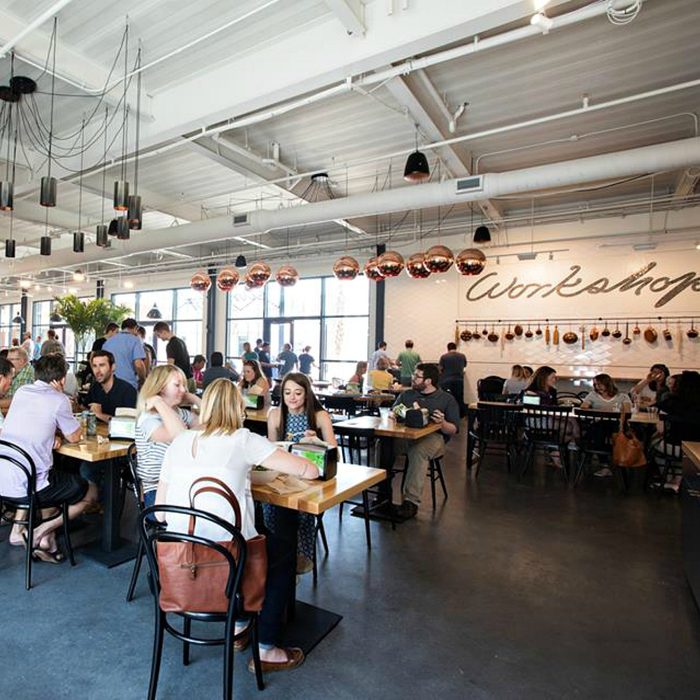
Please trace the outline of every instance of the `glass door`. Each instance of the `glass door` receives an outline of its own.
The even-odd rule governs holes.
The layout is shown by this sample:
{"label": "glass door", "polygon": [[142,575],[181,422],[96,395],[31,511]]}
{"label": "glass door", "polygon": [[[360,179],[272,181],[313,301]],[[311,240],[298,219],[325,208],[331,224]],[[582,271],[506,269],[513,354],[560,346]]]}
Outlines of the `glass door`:
{"label": "glass door", "polygon": [[271,361],[274,362],[278,356],[283,350],[286,343],[293,347],[294,345],[294,320],[265,319],[264,326],[264,338],[270,341],[270,353]]}

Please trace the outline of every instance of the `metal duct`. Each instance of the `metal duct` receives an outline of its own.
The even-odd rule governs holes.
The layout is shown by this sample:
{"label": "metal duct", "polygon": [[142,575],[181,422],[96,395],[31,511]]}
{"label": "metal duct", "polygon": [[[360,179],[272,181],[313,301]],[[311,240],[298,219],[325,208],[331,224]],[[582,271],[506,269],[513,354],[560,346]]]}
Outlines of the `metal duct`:
{"label": "metal duct", "polygon": [[[616,178],[683,169],[700,164],[700,136],[651,146],[505,172],[482,174],[480,189],[463,191],[458,188],[459,179],[417,185],[312,203],[275,210],[260,210],[247,213],[247,224],[234,226],[232,216],[218,217],[138,234],[117,250],[90,249],[81,260],[81,264],[119,257],[123,255],[228,239],[234,236],[244,236],[282,228],[321,223],[340,219],[456,204]],[[13,274],[40,271],[44,266],[40,256],[29,256],[15,262]],[[75,264],[75,259],[71,252],[60,251],[52,255],[52,267]]]}

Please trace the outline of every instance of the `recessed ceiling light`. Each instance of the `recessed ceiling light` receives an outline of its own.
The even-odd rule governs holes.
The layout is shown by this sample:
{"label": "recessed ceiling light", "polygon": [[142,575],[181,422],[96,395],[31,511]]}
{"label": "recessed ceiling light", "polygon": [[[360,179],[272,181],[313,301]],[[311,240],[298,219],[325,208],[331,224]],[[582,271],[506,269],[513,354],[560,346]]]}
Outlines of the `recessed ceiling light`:
{"label": "recessed ceiling light", "polygon": [[125,280],[124,283],[124,288],[131,289],[134,287],[134,283],[130,280]]}

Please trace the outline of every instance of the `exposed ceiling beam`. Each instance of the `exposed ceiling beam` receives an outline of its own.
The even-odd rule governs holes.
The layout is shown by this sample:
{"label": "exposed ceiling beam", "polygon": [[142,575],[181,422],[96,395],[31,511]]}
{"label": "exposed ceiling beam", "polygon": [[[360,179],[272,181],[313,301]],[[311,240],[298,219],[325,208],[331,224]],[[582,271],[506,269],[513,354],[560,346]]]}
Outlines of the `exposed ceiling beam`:
{"label": "exposed ceiling beam", "polygon": [[[413,120],[431,141],[441,141],[447,138],[447,129],[443,130],[438,124],[441,111],[447,111],[440,99],[440,107],[436,100],[424,90],[425,97],[421,100],[417,95],[418,91],[417,81],[410,76],[393,78],[384,86],[398,102],[406,109]],[[465,177],[471,174],[466,164],[469,160],[469,155],[463,152],[459,144],[442,147],[437,151],[449,171],[448,175],[452,177]],[[478,203],[487,218],[497,227],[503,215],[499,208],[492,202],[487,199]],[[428,80],[426,75],[422,81]]]}
{"label": "exposed ceiling beam", "polygon": [[684,170],[677,179],[674,194],[674,199],[681,200],[693,195],[700,179],[700,168],[695,167]]}
{"label": "exposed ceiling beam", "polygon": [[364,36],[366,29],[363,19],[364,11],[364,6],[360,0],[325,0],[325,3],[329,8],[337,17],[343,25],[348,34],[355,37],[359,37]]}

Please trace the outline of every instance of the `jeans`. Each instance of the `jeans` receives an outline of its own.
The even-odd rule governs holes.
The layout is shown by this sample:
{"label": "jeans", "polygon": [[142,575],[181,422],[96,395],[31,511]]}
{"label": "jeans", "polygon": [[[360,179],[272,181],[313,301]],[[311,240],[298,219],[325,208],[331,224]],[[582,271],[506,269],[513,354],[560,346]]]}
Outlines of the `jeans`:
{"label": "jeans", "polygon": [[396,443],[397,454],[406,454],[408,458],[407,472],[402,495],[404,500],[412,501],[415,505],[420,505],[425,479],[428,471],[430,459],[443,456],[445,452],[443,439],[441,433],[436,432],[415,441],[401,440]]}
{"label": "jeans", "polygon": [[264,605],[259,617],[259,643],[266,647],[279,645],[286,607],[293,599],[295,583],[298,512],[288,509],[276,507],[274,532],[267,530],[261,522],[261,517],[256,522],[256,529],[267,538],[268,567]]}

